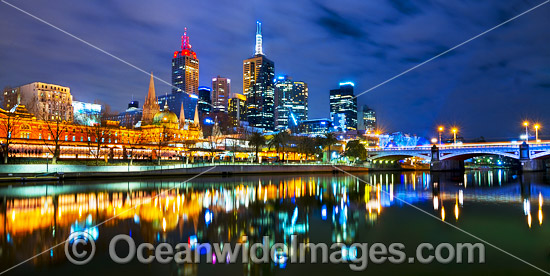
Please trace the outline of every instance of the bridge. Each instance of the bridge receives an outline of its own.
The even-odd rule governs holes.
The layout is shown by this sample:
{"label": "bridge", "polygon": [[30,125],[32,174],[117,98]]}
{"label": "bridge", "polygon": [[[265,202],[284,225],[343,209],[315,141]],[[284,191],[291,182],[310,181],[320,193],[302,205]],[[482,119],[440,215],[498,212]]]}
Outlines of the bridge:
{"label": "bridge", "polygon": [[464,160],[478,156],[491,155],[497,155],[519,160],[524,171],[536,171],[545,170],[545,159],[550,158],[550,142],[538,143],[525,143],[521,144],[509,142],[499,142],[497,143],[479,143],[451,144],[427,146],[406,147],[380,148],[372,148],[368,149],[368,160],[372,161],[380,159],[385,160],[401,160],[410,157],[416,157],[431,161],[431,171],[464,170]]}

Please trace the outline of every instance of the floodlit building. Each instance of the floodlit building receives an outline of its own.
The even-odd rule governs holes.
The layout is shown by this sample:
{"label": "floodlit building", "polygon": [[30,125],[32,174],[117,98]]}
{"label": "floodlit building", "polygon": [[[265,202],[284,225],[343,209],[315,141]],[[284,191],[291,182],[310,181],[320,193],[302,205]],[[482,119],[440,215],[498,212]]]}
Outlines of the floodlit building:
{"label": "floodlit building", "polygon": [[53,121],[58,120],[70,122],[73,120],[73,115],[72,96],[70,92],[70,88],[54,84],[50,84],[41,82],[35,82],[15,88],[4,90],[4,107],[9,110],[19,104],[25,105],[30,112],[40,119]]}

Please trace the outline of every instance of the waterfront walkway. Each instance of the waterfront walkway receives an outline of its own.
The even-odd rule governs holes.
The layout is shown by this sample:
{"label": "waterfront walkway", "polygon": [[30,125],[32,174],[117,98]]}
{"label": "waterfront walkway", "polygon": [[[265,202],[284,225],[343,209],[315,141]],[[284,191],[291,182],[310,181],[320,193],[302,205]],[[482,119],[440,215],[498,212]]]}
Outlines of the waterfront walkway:
{"label": "waterfront walkway", "polygon": [[44,164],[6,165],[0,165],[0,182],[41,181],[49,181],[63,179],[97,178],[104,177],[132,177],[155,176],[197,175],[207,171],[205,174],[212,175],[255,174],[272,174],[309,172],[310,173],[333,172],[337,171],[336,166],[343,170],[356,172],[361,171],[368,171],[368,168],[361,166],[341,165],[322,163],[263,164],[245,163],[234,163],[226,162],[224,163],[209,163],[187,164],[160,166],[98,166],[76,165],[48,165]]}

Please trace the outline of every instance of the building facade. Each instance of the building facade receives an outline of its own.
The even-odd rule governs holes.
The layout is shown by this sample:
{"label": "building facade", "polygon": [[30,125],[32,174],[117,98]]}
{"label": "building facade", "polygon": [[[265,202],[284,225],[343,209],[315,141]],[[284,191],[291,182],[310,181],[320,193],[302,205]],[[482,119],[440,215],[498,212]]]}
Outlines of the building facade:
{"label": "building facade", "polygon": [[70,88],[54,84],[50,84],[41,82],[35,82],[15,88],[4,90],[4,107],[8,110],[19,104],[25,105],[31,114],[35,115],[38,119],[54,121],[56,120],[72,122],[74,117],[73,113],[72,96],[70,92]]}
{"label": "building facade", "polygon": [[191,50],[191,46],[189,42],[189,38],[186,33],[187,29],[186,27],[182,37],[181,50],[179,51],[175,51],[172,60],[172,93],[186,93],[194,95],[198,95],[199,79],[199,61],[195,52]]}
{"label": "building facade", "polygon": [[275,107],[274,117],[275,123],[275,129],[280,130],[288,128],[298,127],[301,121],[307,120],[308,107],[307,103],[308,99],[308,88],[306,83],[299,81],[293,81],[289,76],[278,76],[275,82],[275,99],[274,103]]}
{"label": "building facade", "polygon": [[314,119],[310,120],[307,120],[301,121],[299,130],[301,134],[318,135],[323,135],[329,132],[331,132],[332,124],[331,120],[327,119]]}
{"label": "building facade", "polygon": [[228,103],[231,93],[231,80],[223,77],[217,76],[216,78],[212,78],[212,103],[214,111],[221,112],[227,112],[228,108]]}
{"label": "building facade", "polygon": [[262,38],[261,23],[257,21],[256,43],[254,56],[243,61],[243,92],[246,98],[247,120],[250,126],[270,131],[274,129],[274,87],[273,83],[274,77],[274,63],[263,54],[262,45]]}
{"label": "building facade", "polygon": [[246,121],[246,98],[244,95],[236,93],[231,99],[229,99],[228,113],[231,119],[232,124],[235,128],[236,127],[240,126],[242,121]]}
{"label": "building facade", "polygon": [[337,89],[330,90],[330,110],[331,120],[336,131],[346,131],[357,130],[357,101],[354,95],[354,83],[350,82],[341,82],[339,88]]}

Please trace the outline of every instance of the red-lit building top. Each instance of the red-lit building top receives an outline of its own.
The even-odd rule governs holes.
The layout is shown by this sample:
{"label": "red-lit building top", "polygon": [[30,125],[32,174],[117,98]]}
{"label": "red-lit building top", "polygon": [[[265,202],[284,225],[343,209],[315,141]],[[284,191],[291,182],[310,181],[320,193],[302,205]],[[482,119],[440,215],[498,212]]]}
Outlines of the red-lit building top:
{"label": "red-lit building top", "polygon": [[192,47],[189,42],[189,38],[186,33],[187,29],[186,27],[184,33],[184,34],[182,37],[181,47],[181,51],[175,51],[173,57],[175,58],[179,56],[186,56],[191,57],[195,59],[197,59],[196,53],[190,48]]}

